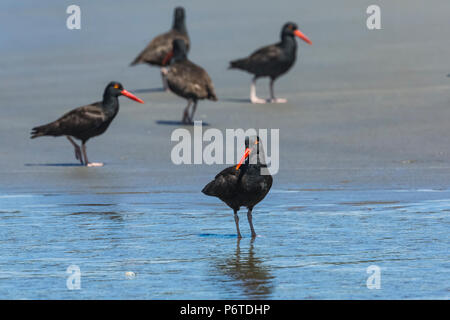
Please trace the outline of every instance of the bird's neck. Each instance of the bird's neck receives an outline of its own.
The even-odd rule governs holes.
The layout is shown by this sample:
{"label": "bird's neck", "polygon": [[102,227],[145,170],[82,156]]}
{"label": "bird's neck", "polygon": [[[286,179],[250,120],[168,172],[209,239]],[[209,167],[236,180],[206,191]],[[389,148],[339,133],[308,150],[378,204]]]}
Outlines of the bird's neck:
{"label": "bird's neck", "polygon": [[182,20],[175,20],[173,24],[173,29],[174,29],[183,34],[187,34],[187,31],[184,19],[180,19]]}
{"label": "bird's neck", "polygon": [[294,37],[289,35],[284,35],[281,40],[281,47],[288,50],[292,50],[295,51],[297,47],[297,45],[296,41]]}
{"label": "bird's neck", "polygon": [[187,60],[187,55],[184,53],[179,53],[179,54],[173,57],[173,61],[176,62],[181,62]]}
{"label": "bird's neck", "polygon": [[109,94],[104,94],[102,104],[103,108],[105,111],[105,112],[113,114],[116,113],[119,107],[119,103],[118,98],[117,96],[113,96]]}
{"label": "bird's neck", "polygon": [[244,164],[249,167],[259,167],[266,166],[266,162],[264,157],[262,158],[262,162],[261,160],[261,156],[255,153],[253,154],[251,154],[250,157],[247,158]]}
{"label": "bird's neck", "polygon": [[260,172],[261,168],[267,168],[267,164],[263,164],[258,161],[258,163],[256,164],[243,164],[240,169],[241,170],[241,174],[243,175],[247,173]]}

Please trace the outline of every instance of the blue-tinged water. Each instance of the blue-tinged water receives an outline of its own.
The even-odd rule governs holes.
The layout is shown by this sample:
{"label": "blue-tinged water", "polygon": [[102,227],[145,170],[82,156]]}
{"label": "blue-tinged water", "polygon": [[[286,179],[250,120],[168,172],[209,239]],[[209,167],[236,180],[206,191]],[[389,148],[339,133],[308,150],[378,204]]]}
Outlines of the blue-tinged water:
{"label": "blue-tinged water", "polygon": [[[243,299],[252,298],[275,299],[316,299],[429,298],[448,299],[450,295],[449,228],[450,190],[384,190],[294,189],[272,189],[269,195],[254,211],[254,222],[258,237],[252,242],[244,210],[240,222],[244,238],[238,242],[231,210],[215,199],[193,192],[166,190],[155,192],[111,192],[60,194],[1,194],[0,199],[0,297],[24,299],[95,299]],[[81,290],[69,290],[66,283],[69,275],[66,271],[70,265],[77,265],[81,272]],[[381,289],[367,289],[367,267],[375,265],[381,269]],[[124,274],[130,270],[136,276],[129,278]]]}

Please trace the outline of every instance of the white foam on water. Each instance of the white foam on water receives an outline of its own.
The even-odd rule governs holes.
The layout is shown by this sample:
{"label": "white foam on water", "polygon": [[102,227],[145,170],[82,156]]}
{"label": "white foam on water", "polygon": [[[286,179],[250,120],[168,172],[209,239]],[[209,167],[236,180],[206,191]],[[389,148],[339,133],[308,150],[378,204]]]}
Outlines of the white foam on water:
{"label": "white foam on water", "polygon": [[36,197],[39,195],[27,194],[20,194],[18,195],[0,195],[0,198],[4,199],[11,198],[27,198]]}

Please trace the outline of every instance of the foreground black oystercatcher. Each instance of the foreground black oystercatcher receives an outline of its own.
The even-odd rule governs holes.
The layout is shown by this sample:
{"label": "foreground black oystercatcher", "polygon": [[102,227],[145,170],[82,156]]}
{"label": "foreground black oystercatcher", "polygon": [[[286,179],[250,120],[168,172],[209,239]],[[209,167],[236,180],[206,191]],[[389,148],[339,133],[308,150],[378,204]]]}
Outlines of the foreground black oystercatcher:
{"label": "foreground black oystercatcher", "polygon": [[[286,103],[287,99],[275,98],[273,84],[277,78],[288,71],[293,65],[296,59],[296,55],[297,45],[294,36],[298,37],[310,44],[312,44],[309,38],[300,31],[295,23],[289,22],[283,26],[281,33],[281,42],[258,49],[248,57],[236,60],[230,62],[229,69],[240,69],[248,72],[254,75],[251,86],[250,95],[250,99],[252,103],[264,103],[268,102],[275,103]],[[256,80],[261,77],[270,77],[270,90],[271,98],[267,101],[256,96]]]}
{"label": "foreground black oystercatcher", "polygon": [[168,61],[164,60],[168,53],[172,51],[172,44],[174,39],[180,39],[185,42],[187,52],[189,49],[189,38],[185,23],[185,11],[183,7],[177,7],[174,11],[173,25],[171,30],[154,38],[148,45],[134,60],[130,65],[133,66],[140,63],[145,63],[161,67],[161,75],[164,89],[168,90],[167,82],[165,76],[166,65]]}
{"label": "foreground black oystercatcher", "polygon": [[[204,69],[187,59],[187,49],[184,41],[178,39],[173,41],[173,51],[169,53],[166,59],[171,61],[169,68],[166,72],[166,75],[169,89],[175,94],[188,100],[188,103],[183,113],[182,122],[186,124],[192,123],[194,114],[197,106],[198,100],[207,99],[214,101],[217,101],[217,99],[212,81],[207,73]],[[189,109],[192,104],[192,110],[189,115]]]}
{"label": "foreground black oystercatcher", "polygon": [[265,175],[260,173],[262,169],[266,167],[264,153],[259,137],[246,138],[246,148],[245,153],[238,165],[227,168],[220,172],[215,178],[203,188],[202,192],[209,196],[214,196],[220,199],[233,209],[238,238],[242,238],[239,227],[239,221],[238,212],[241,206],[247,207],[248,211],[247,216],[253,239],[256,235],[252,222],[252,213],[253,207],[265,197],[271,188],[273,179],[269,172]]}
{"label": "foreground black oystercatcher", "polygon": [[[83,164],[87,166],[102,166],[102,163],[89,163],[87,156],[85,143],[91,138],[99,135],[105,132],[110,124],[117,114],[119,110],[119,104],[118,97],[122,95],[141,103],[145,102],[124,89],[122,85],[118,82],[110,82],[104,90],[103,100],[95,103],[77,108],[67,113],[57,120],[48,124],[33,128],[31,134],[32,139],[42,136],[66,136],[75,149],[75,157]],[[72,138],[72,137],[82,141],[82,149]]]}

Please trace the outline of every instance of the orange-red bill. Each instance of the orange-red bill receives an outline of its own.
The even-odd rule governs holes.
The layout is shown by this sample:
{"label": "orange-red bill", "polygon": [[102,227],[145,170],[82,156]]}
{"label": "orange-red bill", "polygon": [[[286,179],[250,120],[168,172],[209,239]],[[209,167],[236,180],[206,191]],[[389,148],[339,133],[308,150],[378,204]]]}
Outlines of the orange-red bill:
{"label": "orange-red bill", "polygon": [[309,44],[312,45],[312,43],[310,39],[304,34],[298,29],[294,31],[294,33],[295,35]]}
{"label": "orange-red bill", "polygon": [[239,170],[240,166],[244,163],[245,160],[249,155],[251,151],[251,149],[247,148],[246,148],[245,152],[241,159],[236,167],[236,170]]}
{"label": "orange-red bill", "polygon": [[162,62],[163,67],[164,66],[168,64],[172,58],[173,56],[173,51],[170,51],[164,58]]}
{"label": "orange-red bill", "polygon": [[145,102],[131,93],[124,89],[124,90],[121,91],[121,94],[131,99],[141,103],[143,103]]}

